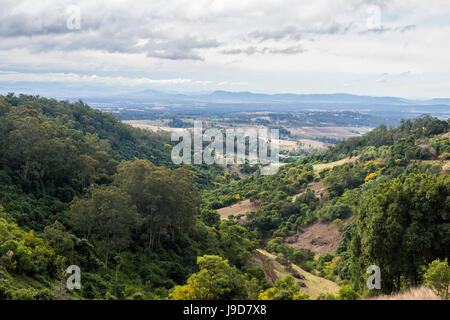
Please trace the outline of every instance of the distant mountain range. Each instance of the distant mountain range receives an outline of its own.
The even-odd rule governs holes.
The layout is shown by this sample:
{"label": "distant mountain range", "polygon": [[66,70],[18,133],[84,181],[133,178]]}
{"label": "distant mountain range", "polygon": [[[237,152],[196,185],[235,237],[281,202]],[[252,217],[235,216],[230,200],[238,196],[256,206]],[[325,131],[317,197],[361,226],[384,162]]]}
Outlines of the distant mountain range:
{"label": "distant mountain range", "polygon": [[136,108],[148,111],[154,109],[180,113],[201,114],[214,113],[259,112],[293,112],[316,111],[352,111],[369,114],[379,117],[400,119],[405,118],[410,118],[424,114],[430,114],[446,120],[450,115],[450,99],[440,98],[424,100],[412,100],[395,97],[379,97],[348,94],[343,93],[331,94],[294,94],[290,93],[280,94],[268,94],[245,92],[215,91],[211,93],[194,93],[190,94],[170,93],[153,90],[146,90],[127,94],[119,94],[106,98],[89,98],[85,100],[92,103],[95,107],[95,103],[123,108]]}
{"label": "distant mountain range", "polygon": [[165,111],[179,113],[199,114],[249,112],[293,112],[316,111],[352,111],[369,114],[379,117],[385,117],[398,119],[415,117],[424,114],[430,114],[445,119],[450,117],[450,98],[438,98],[422,100],[418,100],[395,97],[381,97],[358,95],[342,93],[328,94],[300,94],[288,93],[270,94],[247,92],[237,92],[221,91],[193,93],[176,93],[166,92],[150,89],[131,92],[125,91],[114,93],[106,93],[99,88],[98,93],[86,92],[77,88],[67,89],[59,91],[61,95],[56,99],[78,100],[79,98],[97,108],[114,112],[118,110],[130,108],[144,111],[157,112]]}
{"label": "distant mountain range", "polygon": [[111,96],[110,99],[117,100],[139,101],[146,102],[156,101],[177,102],[188,101],[224,103],[280,103],[284,102],[295,103],[328,103],[370,105],[382,104],[411,106],[414,105],[446,105],[450,106],[450,98],[437,98],[425,100],[412,100],[395,97],[380,97],[357,95],[343,93],[327,94],[295,94],[291,93],[273,94],[254,93],[246,91],[242,92],[216,91],[211,93],[191,94],[170,93],[153,90],[144,90],[125,95],[121,94]]}

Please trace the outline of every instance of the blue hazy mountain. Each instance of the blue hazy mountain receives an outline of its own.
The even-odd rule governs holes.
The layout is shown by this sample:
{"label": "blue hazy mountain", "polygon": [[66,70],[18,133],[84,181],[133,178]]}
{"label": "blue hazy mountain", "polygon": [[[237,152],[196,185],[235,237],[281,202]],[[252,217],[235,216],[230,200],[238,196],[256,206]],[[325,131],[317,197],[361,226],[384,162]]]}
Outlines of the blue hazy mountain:
{"label": "blue hazy mountain", "polygon": [[450,99],[446,98],[438,98],[426,100],[412,100],[396,97],[381,97],[358,95],[344,93],[326,94],[297,94],[289,93],[273,94],[255,93],[246,91],[242,92],[216,91],[209,93],[171,93],[154,90],[143,90],[124,95],[120,94],[111,96],[110,99],[121,99],[150,102],[153,101],[157,102],[161,101],[174,102],[200,102],[223,103],[272,103],[276,104],[280,103],[319,104],[358,105],[362,106],[373,105],[415,106],[438,105],[445,105],[450,106]]}
{"label": "blue hazy mountain", "polygon": [[353,111],[386,117],[401,118],[412,117],[423,114],[429,114],[443,118],[448,118],[450,114],[450,98],[440,98],[417,100],[386,96],[382,97],[349,94],[345,93],[321,94],[309,94],[279,93],[275,94],[257,93],[247,91],[239,92],[222,91],[182,93],[162,91],[154,89],[142,89],[138,90],[128,89],[107,90],[106,87],[98,86],[85,87],[76,85],[53,87],[43,84],[37,88],[27,89],[27,83],[17,83],[10,90],[4,86],[0,88],[2,94],[12,91],[17,93],[38,94],[72,101],[80,99],[95,106],[105,106],[113,108],[128,108],[150,110],[156,106],[170,112],[186,112],[196,114],[206,113],[255,112],[267,111],[272,112],[282,112],[313,111],[319,110],[324,111]]}

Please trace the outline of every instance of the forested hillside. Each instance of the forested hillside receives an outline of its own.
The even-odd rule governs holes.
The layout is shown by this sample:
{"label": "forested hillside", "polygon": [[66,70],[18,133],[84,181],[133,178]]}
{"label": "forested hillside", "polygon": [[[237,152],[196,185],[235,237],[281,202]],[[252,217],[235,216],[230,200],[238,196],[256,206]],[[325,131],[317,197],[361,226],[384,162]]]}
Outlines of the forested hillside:
{"label": "forested hillside", "polygon": [[[367,277],[366,268],[372,264],[380,266],[382,277],[382,292],[390,293],[423,283],[426,266],[436,259],[446,259],[450,254],[450,179],[449,175],[450,161],[449,122],[426,116],[417,119],[404,121],[396,128],[379,127],[364,136],[349,139],[322,153],[312,155],[282,167],[276,176],[261,176],[256,174],[230,185],[205,193],[210,208],[221,208],[248,198],[258,209],[230,218],[250,230],[258,232],[260,237],[269,240],[267,250],[310,271],[314,270],[324,277],[348,285],[360,294],[376,294],[367,291],[366,284]],[[309,225],[323,226],[328,224],[336,227],[342,236],[336,251],[318,255],[306,248],[295,249],[291,242],[298,238]],[[319,242],[324,240],[318,237],[311,240]]]}
{"label": "forested hillside", "polygon": [[[244,268],[256,243],[254,237],[243,228],[231,222],[219,223],[218,214],[201,208],[201,197],[193,180],[199,178],[198,173],[182,168],[169,168],[171,146],[166,137],[139,130],[123,124],[112,115],[93,110],[82,102],[72,104],[37,97],[9,95],[0,99],[0,299],[54,299],[67,298],[106,299],[120,298],[147,299],[168,297],[168,290],[185,281],[189,275],[198,270],[197,257],[208,253],[227,258],[240,275],[260,287],[265,283],[262,275],[250,267],[249,272]],[[69,292],[65,288],[64,271],[71,263],[82,267],[82,290]]]}
{"label": "forested hillside", "polygon": [[[241,179],[219,167],[188,166],[176,168],[170,161],[171,144],[167,136],[148,132],[123,124],[113,115],[94,110],[82,102],[72,103],[31,96],[9,94],[0,98],[0,299],[309,299],[352,299],[370,294],[365,286],[367,265],[380,265],[382,273],[382,292],[387,294],[423,283],[425,267],[434,260],[447,258],[450,253],[450,179],[448,174],[450,154],[449,122],[426,116],[413,120],[405,120],[397,129],[381,126],[364,136],[349,139],[328,150],[282,166],[276,176],[261,176],[257,167],[248,170],[248,176]],[[287,238],[299,235],[308,227],[318,223],[333,223],[342,237],[334,252],[319,254],[307,248],[293,248]],[[247,199],[256,205],[257,210],[239,218],[221,219],[216,210]],[[80,266],[82,281],[81,290],[66,290],[64,270],[72,264]],[[334,289],[320,293],[309,288],[322,278],[335,282]],[[263,248],[271,254],[261,255]]]}

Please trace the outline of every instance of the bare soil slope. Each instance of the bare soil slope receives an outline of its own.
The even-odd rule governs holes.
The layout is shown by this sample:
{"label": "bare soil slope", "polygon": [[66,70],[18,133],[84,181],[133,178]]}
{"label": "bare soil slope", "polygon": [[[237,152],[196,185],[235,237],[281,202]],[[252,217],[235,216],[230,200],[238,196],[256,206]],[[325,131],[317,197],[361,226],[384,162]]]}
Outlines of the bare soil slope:
{"label": "bare soil slope", "polygon": [[[316,197],[320,199],[322,194],[325,195],[327,192],[327,188],[323,185],[322,181],[317,181],[319,182],[313,182],[309,183],[307,187],[312,190],[313,190]],[[302,191],[292,196],[292,203],[293,201],[294,203],[298,196],[299,196],[306,191],[304,190],[302,190]]]}
{"label": "bare soil slope", "polygon": [[296,250],[301,249],[299,248],[309,249],[317,254],[330,254],[334,253],[336,249],[338,244],[342,240],[341,235],[337,227],[332,223],[317,223],[307,227],[303,232],[289,237],[285,241]]}
{"label": "bare soil slope", "polygon": [[250,202],[250,200],[245,200],[227,207],[222,208],[217,210],[220,215],[220,218],[223,220],[228,219],[228,215],[232,215],[236,217],[241,215],[241,220],[246,218],[246,213],[254,212],[259,209],[259,203],[257,202]]}

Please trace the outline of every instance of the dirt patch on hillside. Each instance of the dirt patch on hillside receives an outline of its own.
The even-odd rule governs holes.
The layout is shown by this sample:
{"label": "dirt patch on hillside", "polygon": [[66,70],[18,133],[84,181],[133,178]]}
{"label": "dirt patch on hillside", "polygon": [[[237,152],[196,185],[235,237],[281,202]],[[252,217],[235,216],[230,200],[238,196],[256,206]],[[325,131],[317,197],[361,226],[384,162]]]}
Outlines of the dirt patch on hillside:
{"label": "dirt patch on hillside", "polygon": [[[317,181],[319,182],[315,182],[309,183],[307,187],[313,191],[314,191],[315,196],[320,199],[322,198],[322,195],[325,196],[327,192],[327,188],[323,185],[322,181]],[[292,196],[292,202],[296,202],[295,201],[299,196],[305,192],[305,190],[303,190],[298,193]]]}
{"label": "dirt patch on hillside", "polygon": [[238,174],[239,178],[243,179],[249,176],[249,174],[244,173],[240,171],[240,165],[237,163],[236,163],[229,166],[231,172],[234,172]]}
{"label": "dirt patch on hillside", "polygon": [[424,148],[428,147],[430,145],[428,141],[426,139],[422,138],[423,139],[419,139],[416,144],[417,144],[417,146]]}
{"label": "dirt patch on hillside", "polygon": [[309,188],[314,191],[315,196],[319,198],[321,198],[321,195],[325,195],[327,192],[327,188],[323,185],[322,181],[317,181],[319,182],[313,182],[309,184],[308,183],[308,188]]}
{"label": "dirt patch on hillside", "polygon": [[318,164],[313,165],[313,169],[315,173],[319,173],[321,171],[325,169],[332,168],[336,166],[345,164],[346,163],[354,162],[359,159],[360,156],[359,155],[355,157],[349,157],[336,161],[328,163],[324,163]]}
{"label": "dirt patch on hillside", "polygon": [[446,172],[450,170],[450,160],[412,160],[411,163],[417,163],[419,162],[426,165],[430,165],[440,167],[440,173],[448,173]]}
{"label": "dirt patch on hillside", "polygon": [[227,220],[229,215],[234,215],[232,216],[236,217],[240,216],[241,221],[245,221],[247,212],[248,213],[255,212],[259,209],[260,206],[258,202],[252,202],[249,200],[245,200],[227,207],[222,208],[217,210],[220,216],[221,220]]}
{"label": "dirt patch on hillside", "polygon": [[312,148],[321,149],[325,149],[328,147],[333,145],[333,144],[316,140],[304,139],[300,139],[299,141],[301,142],[303,150],[304,149]]}
{"label": "dirt patch on hillside", "polygon": [[332,223],[317,223],[307,227],[303,232],[286,238],[286,243],[292,247],[296,250],[301,249],[299,248],[309,249],[317,254],[330,254],[334,253],[336,249],[338,244],[342,238],[340,233],[337,227]]}

